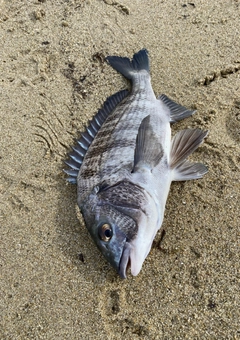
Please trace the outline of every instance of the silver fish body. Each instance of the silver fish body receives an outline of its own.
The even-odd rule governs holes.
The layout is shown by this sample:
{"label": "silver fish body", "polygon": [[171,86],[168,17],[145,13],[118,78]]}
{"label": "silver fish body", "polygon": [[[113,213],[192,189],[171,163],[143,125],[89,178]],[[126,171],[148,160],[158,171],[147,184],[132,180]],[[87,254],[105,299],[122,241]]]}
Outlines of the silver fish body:
{"label": "silver fish body", "polygon": [[193,114],[191,110],[177,104],[164,95],[156,98],[151,86],[149,70],[148,52],[144,48],[134,55],[132,59],[117,57],[107,57],[108,63],[132,82],[131,92],[124,90],[110,97],[92,120],[70,155],[70,160],[65,162],[70,166],[71,170],[64,170],[70,175],[69,182],[77,182],[78,194],[77,200],[89,232],[102,253],[124,279],[126,275],[126,270],[130,265],[132,275],[136,275],[140,272],[142,265],[150,250],[154,238],[162,224],[165,206],[171,182],[177,180],[199,179],[208,171],[204,164],[198,163],[192,163],[187,160],[188,156],[201,144],[207,133],[198,129],[190,129],[179,131],[171,141],[171,132],[170,123],[178,121]]}

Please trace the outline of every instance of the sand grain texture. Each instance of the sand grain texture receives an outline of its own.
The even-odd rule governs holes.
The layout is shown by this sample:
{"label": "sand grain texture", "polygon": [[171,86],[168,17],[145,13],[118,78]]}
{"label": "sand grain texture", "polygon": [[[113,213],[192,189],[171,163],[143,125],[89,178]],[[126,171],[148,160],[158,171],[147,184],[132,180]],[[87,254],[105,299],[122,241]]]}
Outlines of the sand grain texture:
{"label": "sand grain texture", "polygon": [[[0,339],[184,339],[240,339],[239,231],[240,209],[239,163],[240,159],[240,4],[238,0],[218,0],[189,2],[169,0],[140,1],[82,0],[56,1],[44,0],[14,1],[0,0],[0,80],[0,143],[0,262]],[[98,252],[82,222],[76,207],[76,188],[65,183],[62,171],[64,157],[75,138],[108,96],[128,86],[127,82],[103,61],[106,55],[131,56],[144,46],[149,50],[153,88],[156,94],[164,93],[176,101],[198,111],[194,116],[174,125],[173,133],[185,127],[197,127],[211,131],[206,141],[191,158],[209,165],[209,173],[202,180],[172,184],[163,226],[166,233],[160,244],[160,232],[139,276],[122,281]]]}

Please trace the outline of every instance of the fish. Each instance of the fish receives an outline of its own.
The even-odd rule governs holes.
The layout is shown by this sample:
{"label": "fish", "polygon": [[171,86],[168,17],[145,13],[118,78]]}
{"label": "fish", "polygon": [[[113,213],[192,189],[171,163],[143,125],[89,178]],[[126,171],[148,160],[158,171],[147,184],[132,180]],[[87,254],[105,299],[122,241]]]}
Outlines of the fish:
{"label": "fish", "polygon": [[143,264],[151,249],[153,241],[163,222],[165,207],[170,187],[172,181],[183,181],[202,178],[209,169],[203,164],[189,161],[188,157],[194,152],[209,133],[200,129],[185,129],[178,132],[171,138],[171,124],[191,116],[195,112],[175,102],[164,94],[156,97],[151,85],[149,56],[147,49],[142,49],[130,59],[126,57],[114,56],[105,57],[107,63],[131,82],[131,90],[122,90],[107,98],[102,107],[90,121],[65,162],[70,167],[64,170],[68,175],[67,181],[77,184],[77,203],[83,216],[87,228],[92,238],[103,255],[122,278],[126,278],[129,268],[133,276],[138,275],[142,268]]}

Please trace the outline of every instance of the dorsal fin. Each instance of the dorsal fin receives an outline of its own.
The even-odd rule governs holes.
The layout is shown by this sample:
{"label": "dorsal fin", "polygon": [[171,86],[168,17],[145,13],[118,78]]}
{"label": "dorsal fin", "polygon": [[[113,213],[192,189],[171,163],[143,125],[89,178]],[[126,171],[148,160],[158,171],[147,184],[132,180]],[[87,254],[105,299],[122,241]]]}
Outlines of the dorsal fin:
{"label": "dorsal fin", "polygon": [[86,128],[85,132],[81,133],[81,137],[76,141],[76,145],[72,147],[73,151],[68,155],[69,159],[64,162],[71,168],[69,169],[64,169],[64,172],[70,176],[66,180],[71,183],[76,183],[79,170],[83,161],[84,157],[86,154],[88,149],[96,135],[108,116],[110,115],[120,102],[128,95],[129,91],[127,90],[122,90],[107,98],[102,107],[93,118],[94,119],[90,120],[88,125]]}

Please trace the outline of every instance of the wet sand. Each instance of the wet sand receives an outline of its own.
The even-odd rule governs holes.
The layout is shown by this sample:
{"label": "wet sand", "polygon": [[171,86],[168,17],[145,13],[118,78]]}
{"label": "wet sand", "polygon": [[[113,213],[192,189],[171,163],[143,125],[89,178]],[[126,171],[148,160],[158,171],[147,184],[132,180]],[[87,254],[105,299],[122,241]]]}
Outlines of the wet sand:
{"label": "wet sand", "polygon": [[[0,93],[1,135],[0,162],[0,277],[0,339],[240,339],[239,232],[240,210],[239,162],[240,158],[240,6],[239,1],[169,1],[89,0],[51,1],[47,0],[15,1],[0,0],[0,36],[1,40],[0,61],[1,88]],[[76,187],[66,184],[62,168],[69,146],[108,96],[130,85],[103,61],[106,55],[131,56],[143,47],[149,50],[153,88],[156,94],[164,93],[177,102],[198,111],[195,115],[173,126],[173,133],[187,127],[197,127],[210,130],[205,143],[193,154],[192,159],[206,163],[210,172],[201,180],[173,184],[168,199],[163,226],[166,234],[160,244],[161,232],[157,234],[153,247],[138,276],[121,280],[96,248],[84,226],[76,205]]]}

